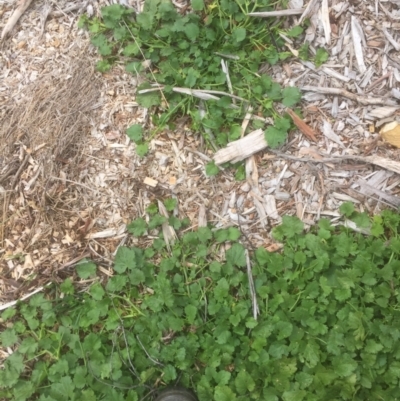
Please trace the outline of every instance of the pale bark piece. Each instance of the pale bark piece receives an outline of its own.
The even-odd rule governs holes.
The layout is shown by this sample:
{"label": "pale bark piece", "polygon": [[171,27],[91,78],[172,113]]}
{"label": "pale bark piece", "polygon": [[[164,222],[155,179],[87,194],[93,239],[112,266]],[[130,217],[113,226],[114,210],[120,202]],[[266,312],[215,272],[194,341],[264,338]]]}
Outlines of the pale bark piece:
{"label": "pale bark piece", "polygon": [[274,196],[272,195],[266,195],[264,196],[265,204],[265,210],[268,216],[275,220],[280,220],[280,217],[277,210],[276,205],[276,200]]}
{"label": "pale bark piece", "polygon": [[245,164],[245,168],[247,181],[250,185],[252,190],[257,192],[258,195],[259,191],[259,187],[258,185],[259,179],[258,170],[254,157],[251,157],[246,160]]}
{"label": "pale bark piece", "polygon": [[317,4],[319,0],[310,0],[305,10],[303,10],[303,12],[298,22],[299,25],[307,18],[310,16],[315,5],[317,5]]}
{"label": "pale bark piece", "polygon": [[256,164],[254,156],[252,156],[246,159],[245,165],[247,181],[251,186],[252,191],[248,194],[252,197],[254,205],[258,215],[260,225],[265,229],[267,225],[267,216],[265,212],[264,202],[261,193],[259,186],[259,178],[257,164]]}
{"label": "pale bark piece", "polygon": [[[171,251],[171,244],[173,245],[176,239],[177,239],[177,235],[173,227],[168,224],[168,220],[162,224],[162,230],[164,238],[168,251]],[[159,211],[161,215],[167,218],[169,217],[169,215],[163,203],[159,200],[158,201],[158,205]]]}
{"label": "pale bark piece", "polygon": [[253,108],[249,105],[247,109],[247,111],[241,126],[242,130],[241,137],[243,137],[248,126],[252,117],[252,114]]}
{"label": "pale bark piece", "polygon": [[331,28],[329,16],[328,0],[322,0],[321,9],[321,16],[322,24],[324,29],[325,39],[327,44],[330,45],[331,39]]}
{"label": "pale bark piece", "polygon": [[346,194],[339,193],[335,192],[332,192],[332,196],[339,200],[347,202],[360,203],[360,201]]}
{"label": "pale bark piece", "polygon": [[396,51],[400,51],[400,45],[389,33],[384,27],[382,31],[388,40],[395,49]]}
{"label": "pale bark piece", "polygon": [[[225,60],[221,59],[221,66],[222,70],[226,77],[226,79],[230,94],[233,95],[234,93],[230,77],[228,64]],[[235,101],[235,99],[232,100]]]}
{"label": "pale bark piece", "polygon": [[299,15],[303,13],[305,9],[288,9],[284,10],[280,10],[267,12],[257,12],[249,13],[246,15],[251,16],[265,18],[271,17],[288,16],[295,15]]}
{"label": "pale bark piece", "polygon": [[88,239],[107,238],[116,237],[124,233],[126,229],[126,225],[122,224],[116,229],[109,229],[99,232],[92,233],[87,235],[85,238]]}
{"label": "pale bark piece", "polygon": [[322,131],[323,133],[326,137],[339,145],[344,148],[345,147],[339,136],[334,132],[331,125],[328,121],[324,120],[323,122],[323,126]]}
{"label": "pale bark piece", "polygon": [[326,67],[322,67],[322,71],[328,75],[337,79],[341,80],[345,82],[349,82],[350,80],[350,78],[345,76],[334,70],[330,68]]}
{"label": "pale bark piece", "polygon": [[31,4],[32,0],[21,0],[17,8],[13,13],[7,22],[3,29],[0,37],[0,41],[4,40],[8,33],[10,33],[13,28],[23,14],[29,6]]}
{"label": "pale bark piece", "polygon": [[365,235],[370,235],[371,233],[369,228],[359,228],[354,222],[350,220],[346,220],[344,223],[344,227],[352,229],[353,231],[361,233]]}
{"label": "pale bark piece", "polygon": [[363,37],[363,33],[356,17],[352,16],[351,19],[351,30],[353,42],[354,50],[358,66],[360,73],[364,73],[366,70],[366,66],[364,60],[362,41]]}
{"label": "pale bark piece", "polygon": [[379,156],[375,156],[359,157],[361,156],[357,157],[355,155],[354,160],[362,161],[376,165],[377,165],[386,169],[397,173],[400,174],[400,162],[399,162],[392,160],[387,159]]}
{"label": "pale bark piece", "polygon": [[207,218],[206,209],[204,204],[201,204],[199,208],[198,217],[198,227],[206,227],[207,225]]}
{"label": "pale bark piece", "polygon": [[[253,198],[253,202],[255,206],[259,219],[259,221],[260,225],[264,228],[266,228],[268,220],[267,219],[267,215],[265,211],[265,207],[264,202],[260,201],[255,195]],[[254,195],[254,191],[252,194]]]}
{"label": "pale bark piece", "polygon": [[358,102],[364,105],[381,105],[395,106],[398,104],[394,100],[386,98],[378,97],[371,97],[360,95],[355,94],[340,88],[317,87],[315,86],[304,86],[300,89],[304,91],[319,92],[317,93],[336,95],[342,96]]}
{"label": "pale bark piece", "polygon": [[143,182],[146,185],[148,185],[152,187],[156,187],[158,183],[158,181],[150,177],[146,177]]}
{"label": "pale bark piece", "polygon": [[381,119],[391,116],[400,108],[398,107],[397,107],[384,106],[373,109],[369,114],[370,116]]}
{"label": "pale bark piece", "polygon": [[374,194],[368,196],[373,196],[378,200],[383,200],[388,203],[394,206],[399,207],[400,205],[400,198],[393,195],[387,193],[371,185],[366,181],[362,179],[358,179],[360,180],[357,182],[360,186],[360,192],[362,193],[366,192]]}
{"label": "pale bark piece", "polygon": [[[385,188],[388,179],[393,176],[394,173],[390,171],[385,170],[381,170],[377,171],[365,181],[374,188],[376,188],[380,189]],[[373,191],[369,193],[364,193],[367,195],[371,195],[374,193]]]}
{"label": "pale bark piece", "polygon": [[266,148],[268,145],[265,139],[264,133],[262,129],[259,129],[252,132],[246,136],[236,141],[229,143],[225,148],[218,150],[214,156],[214,162],[217,164],[222,164],[227,162],[231,162],[235,163],[245,159],[254,154]]}

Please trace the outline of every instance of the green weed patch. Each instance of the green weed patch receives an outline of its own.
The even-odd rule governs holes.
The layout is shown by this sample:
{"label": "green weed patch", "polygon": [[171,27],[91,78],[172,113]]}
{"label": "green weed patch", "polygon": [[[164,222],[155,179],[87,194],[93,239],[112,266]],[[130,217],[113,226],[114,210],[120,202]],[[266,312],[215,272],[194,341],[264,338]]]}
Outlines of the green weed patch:
{"label": "green weed patch", "polygon": [[[250,294],[245,249],[240,242],[240,231],[235,228],[216,230],[205,228],[183,234],[169,253],[161,237],[147,249],[120,247],[114,263],[114,275],[104,285],[98,280],[82,293],[69,277],[61,285],[3,312],[1,316],[1,346],[10,353],[0,372],[0,398],[6,400],[74,401],[103,400],[141,400],[154,395],[156,389],[174,383],[193,388],[201,401],[264,400],[278,401],[325,400],[395,400],[399,398],[400,358],[400,315],[399,300],[400,262],[399,215],[386,211],[370,220],[367,215],[354,212],[353,205],[344,204],[340,210],[346,217],[372,234],[366,236],[340,226],[335,228],[325,219],[305,234],[301,221],[294,217],[284,217],[282,225],[273,230],[274,237],[285,244],[282,253],[271,253],[262,248],[256,250],[250,259],[260,315],[255,320]],[[84,260],[76,269],[78,279],[96,278],[96,264]],[[128,227],[137,235],[143,235],[149,226],[139,218]],[[153,230],[160,226],[164,220],[155,209],[150,221]],[[230,245],[223,259],[218,258],[219,247]],[[182,223],[171,218],[170,222],[177,227]]]}
{"label": "green weed patch", "polygon": [[[241,136],[241,124],[247,111],[251,110],[260,118],[252,120],[250,129],[264,128],[264,119],[270,116],[276,123],[265,131],[267,142],[273,147],[281,146],[292,126],[290,117],[278,114],[274,109],[277,102],[289,107],[295,106],[300,100],[300,91],[294,87],[284,88],[259,70],[265,64],[274,65],[292,56],[280,34],[284,34],[302,50],[301,57],[308,58],[308,47],[301,46],[301,41],[296,39],[302,36],[303,30],[300,25],[288,30],[282,29],[279,22],[246,16],[250,12],[271,10],[277,5],[269,0],[253,2],[244,0],[217,0],[211,3],[200,0],[192,0],[192,12],[180,14],[170,1],[158,0],[147,0],[142,13],[136,15],[133,10],[117,5],[102,8],[102,19],[82,17],[79,24],[91,31],[92,41],[103,58],[96,67],[101,71],[108,71],[116,61],[123,61],[127,71],[145,78],[145,82],[138,87],[136,100],[141,106],[157,108],[152,114],[153,123],[157,128],[152,132],[143,132],[140,127],[130,127],[127,134],[137,145],[137,152],[143,156],[148,152],[147,141],[158,131],[168,125],[173,130],[175,118],[188,115],[193,130],[201,133],[212,148],[222,147]],[[320,64],[327,60],[327,54],[322,48],[316,60]],[[217,173],[219,169],[210,169],[209,173]]]}

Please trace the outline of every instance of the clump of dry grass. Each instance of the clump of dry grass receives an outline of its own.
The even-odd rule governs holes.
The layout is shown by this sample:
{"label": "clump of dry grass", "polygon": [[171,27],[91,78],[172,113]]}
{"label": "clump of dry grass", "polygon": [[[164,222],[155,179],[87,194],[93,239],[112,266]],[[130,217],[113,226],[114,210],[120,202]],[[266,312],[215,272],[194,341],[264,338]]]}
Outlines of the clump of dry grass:
{"label": "clump of dry grass", "polygon": [[[55,212],[51,205],[65,205],[70,203],[69,199],[75,199],[84,195],[76,192],[83,190],[67,184],[79,176],[82,160],[81,143],[90,131],[90,120],[93,116],[94,111],[99,105],[100,85],[93,66],[93,60],[82,53],[79,58],[67,59],[64,70],[59,75],[52,73],[40,76],[35,82],[24,88],[17,100],[10,98],[0,117],[0,184],[2,191],[0,212],[1,216],[0,247],[5,248],[4,240],[11,237],[10,234],[16,224],[29,224],[31,229],[40,222],[46,222],[46,232],[59,229],[59,221],[65,221],[65,216],[58,216],[63,211]],[[25,205],[34,202],[35,209],[32,214]],[[26,201],[24,205],[20,204],[22,197]],[[27,240],[25,245],[33,241]],[[46,234],[41,240],[46,240]]]}

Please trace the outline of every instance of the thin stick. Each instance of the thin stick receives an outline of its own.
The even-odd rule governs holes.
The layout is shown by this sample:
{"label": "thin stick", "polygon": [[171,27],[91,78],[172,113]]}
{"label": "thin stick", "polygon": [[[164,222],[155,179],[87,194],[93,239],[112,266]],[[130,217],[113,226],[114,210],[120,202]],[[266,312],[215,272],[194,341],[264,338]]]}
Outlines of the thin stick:
{"label": "thin stick", "polygon": [[[233,95],[233,89],[229,73],[229,70],[228,63],[221,59],[221,64],[223,73],[226,75],[227,84],[229,89],[230,94]],[[233,103],[236,104],[235,99],[233,99]]]}
{"label": "thin stick", "polygon": [[258,316],[260,312],[259,309],[256,296],[254,282],[252,274],[251,264],[248,250],[246,248],[245,251],[246,261],[247,267],[247,271],[250,291],[252,303],[253,315],[254,319],[257,320],[257,316]]}
{"label": "thin stick", "polygon": [[[245,99],[229,93],[221,91],[209,90],[193,89],[187,88],[173,87],[172,90],[178,93],[183,93],[189,95],[200,97],[196,94],[202,94],[209,95],[212,100],[220,100],[216,97],[211,95],[214,94],[223,96],[227,96],[244,102],[248,101]],[[157,86],[153,88],[143,89],[137,92],[139,94],[143,94],[158,91],[162,91],[165,86],[157,84]],[[204,97],[201,97],[204,101]]]}
{"label": "thin stick", "polygon": [[62,181],[68,182],[74,184],[78,186],[80,186],[94,192],[98,191],[98,190],[91,188],[85,185],[78,182],[67,179],[57,177],[53,176],[51,176],[50,179]]}
{"label": "thin stick", "polygon": [[357,95],[343,89],[337,88],[332,88],[309,86],[305,86],[301,88],[304,91],[310,91],[325,94],[329,94],[342,96],[358,102],[364,105],[377,105],[381,104],[389,106],[395,106],[398,104],[393,100],[380,97],[367,97],[364,95]]}
{"label": "thin stick", "polygon": [[156,360],[150,356],[146,349],[143,345],[138,335],[136,335],[136,339],[137,339],[140,345],[146,354],[147,356],[153,363],[162,367],[164,367],[164,365]]}
{"label": "thin stick", "polygon": [[25,156],[25,157],[13,179],[11,183],[11,189],[13,190],[18,180],[20,175],[28,162],[31,155],[32,154],[28,153]]}
{"label": "thin stick", "polygon": [[353,155],[347,155],[335,157],[318,159],[314,159],[299,157],[294,156],[277,152],[270,149],[270,151],[278,157],[286,158],[292,160],[303,162],[324,163],[340,163],[344,160],[352,160],[373,164],[394,172],[400,174],[400,163],[392,160],[383,158],[378,156],[367,156],[365,157]]}
{"label": "thin stick", "polygon": [[384,80],[388,78],[392,75],[392,72],[389,72],[376,80],[367,88],[366,92],[369,92],[371,89]]}
{"label": "thin stick", "polygon": [[152,394],[158,390],[156,389],[151,390],[146,396],[145,396],[140,399],[140,401],[143,401],[147,398]]}
{"label": "thin stick", "polygon": [[48,283],[44,285],[25,295],[19,299],[14,301],[11,301],[7,303],[0,305],[0,311],[4,310],[8,308],[17,304],[17,302],[21,302],[26,299],[43,290],[44,288],[45,287],[51,284],[52,283]]}
{"label": "thin stick", "polygon": [[2,31],[0,38],[0,42],[4,40],[4,39],[7,35],[11,31],[18,21],[19,19],[23,14],[29,6],[32,1],[33,0],[21,0],[17,8],[13,13],[7,22]]}
{"label": "thin stick", "polygon": [[[6,196],[8,195],[6,193],[5,195],[3,207],[3,218],[1,232],[1,243],[3,247],[5,225],[7,218],[7,214],[10,200],[10,196]],[[27,153],[24,158],[13,179],[11,183],[11,190],[14,191],[14,188],[23,170],[28,162],[31,155],[30,153]]]}
{"label": "thin stick", "polygon": [[258,12],[248,13],[247,15],[249,16],[265,18],[274,17],[284,16],[299,15],[303,14],[304,10],[305,9],[288,9],[284,10],[280,10],[267,12]]}

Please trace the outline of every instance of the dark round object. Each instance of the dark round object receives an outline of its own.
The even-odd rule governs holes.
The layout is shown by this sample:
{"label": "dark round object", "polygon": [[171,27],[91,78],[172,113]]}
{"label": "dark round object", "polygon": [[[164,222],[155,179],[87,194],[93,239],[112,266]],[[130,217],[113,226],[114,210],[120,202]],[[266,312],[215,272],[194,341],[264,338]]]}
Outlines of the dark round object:
{"label": "dark round object", "polygon": [[160,392],[155,401],[198,401],[196,395],[190,390],[180,387],[170,387]]}

